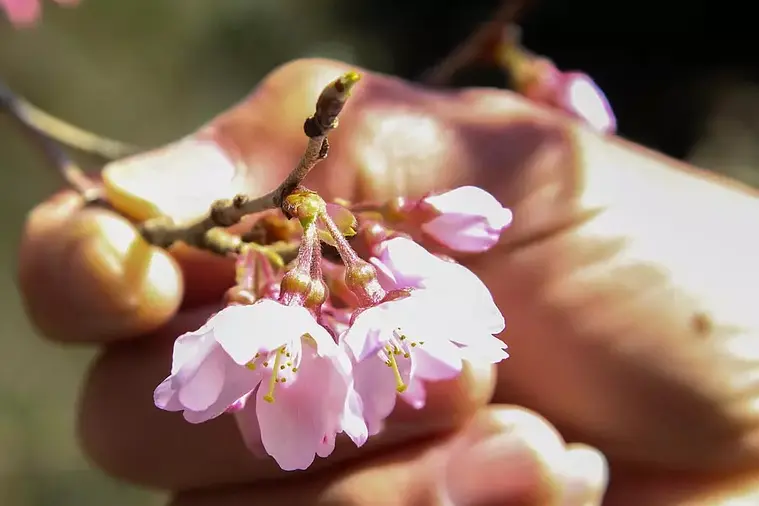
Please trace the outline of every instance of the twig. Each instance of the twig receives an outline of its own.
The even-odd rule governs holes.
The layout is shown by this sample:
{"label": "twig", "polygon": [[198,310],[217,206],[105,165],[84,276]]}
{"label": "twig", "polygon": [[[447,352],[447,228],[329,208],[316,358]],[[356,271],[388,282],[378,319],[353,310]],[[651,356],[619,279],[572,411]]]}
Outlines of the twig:
{"label": "twig", "polygon": [[337,127],[337,118],[350,95],[351,88],[359,81],[360,75],[355,72],[348,72],[325,87],[317,100],[315,114],[304,122],[304,131],[308,138],[308,145],[298,164],[278,187],[264,196],[253,198],[244,194],[240,194],[231,199],[224,199],[214,202],[206,216],[194,222],[186,224],[175,224],[169,217],[162,217],[150,220],[142,224],[140,228],[143,237],[152,244],[166,248],[179,241],[203,249],[222,254],[239,251],[242,243],[241,239],[231,240],[229,234],[219,234],[218,227],[228,227],[237,223],[245,216],[276,208],[282,208],[285,198],[297,188],[317,163],[327,157],[329,146],[327,136],[331,130]]}
{"label": "twig", "polygon": [[424,72],[418,80],[429,85],[441,86],[449,82],[452,77],[461,69],[484,56],[491,47],[497,44],[503,30],[510,24],[514,22],[517,18],[528,6],[531,0],[505,0],[494,14],[490,20],[482,24],[439,63]]}
{"label": "twig", "polygon": [[0,106],[8,111],[19,124],[39,142],[43,150],[66,183],[73,189],[81,195],[86,204],[102,202],[102,192],[100,187],[88,177],[85,173],[67,154],[56,139],[51,137],[46,130],[38,128],[37,124],[29,120],[27,105],[25,101],[13,93],[4,83],[0,80]]}
{"label": "twig", "polygon": [[61,144],[81,152],[95,155],[106,160],[114,160],[139,152],[137,148],[116,140],[106,138],[79,128],[49,114],[33,105],[23,98],[15,94],[5,83],[0,80],[0,103],[5,108],[19,121],[29,128]]}

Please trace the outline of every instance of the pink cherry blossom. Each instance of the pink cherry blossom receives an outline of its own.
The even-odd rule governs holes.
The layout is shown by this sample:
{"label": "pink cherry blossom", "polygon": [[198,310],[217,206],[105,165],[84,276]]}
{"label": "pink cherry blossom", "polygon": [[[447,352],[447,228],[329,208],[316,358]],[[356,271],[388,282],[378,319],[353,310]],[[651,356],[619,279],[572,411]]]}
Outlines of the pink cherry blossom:
{"label": "pink cherry blossom", "polygon": [[374,249],[375,256],[369,259],[377,270],[378,279],[383,288],[388,291],[409,288],[447,290],[452,293],[466,296],[451,298],[457,312],[464,311],[463,305],[469,305],[471,316],[492,334],[497,334],[503,331],[505,327],[504,317],[496,305],[490,292],[483,282],[471,271],[462,265],[452,261],[444,260],[434,255],[413,240],[403,237],[397,237],[382,242]]}
{"label": "pink cherry blossom", "polygon": [[229,306],[215,315],[199,330],[180,337],[175,344],[171,375],[155,390],[155,402],[158,407],[171,411],[183,411],[188,422],[199,423],[218,416],[229,408],[249,414],[253,409],[259,425],[255,429],[265,450],[284,470],[307,469],[317,455],[327,456],[336,433],[345,432],[358,446],[366,440],[366,428],[355,401],[351,401],[352,381],[350,360],[325,329],[317,323],[307,309],[299,306],[286,306],[268,298],[251,305]]}
{"label": "pink cherry blossom", "polygon": [[438,195],[428,196],[422,200],[422,205],[434,211],[437,216],[421,225],[422,231],[450,249],[463,252],[478,253],[488,250],[498,242],[501,232],[511,223],[513,216],[511,211],[503,206],[488,192],[473,186],[464,186]]}
{"label": "pink cherry blossom", "polygon": [[495,363],[507,357],[506,346],[489,332],[489,328],[470,316],[470,310],[457,311],[451,301],[451,290],[429,289],[409,290],[408,296],[382,302],[360,312],[342,339],[355,360],[354,373],[355,389],[362,401],[361,406],[370,434],[376,434],[381,428],[382,421],[393,411],[397,395],[417,409],[424,407],[426,394],[424,382],[450,379],[460,374],[464,359]]}
{"label": "pink cherry blossom", "polygon": [[[0,0],[0,8],[5,11],[11,23],[19,27],[23,27],[33,25],[37,20],[41,13],[41,6],[39,0]],[[58,4],[66,6],[74,6],[79,4],[80,0],[55,0]]]}

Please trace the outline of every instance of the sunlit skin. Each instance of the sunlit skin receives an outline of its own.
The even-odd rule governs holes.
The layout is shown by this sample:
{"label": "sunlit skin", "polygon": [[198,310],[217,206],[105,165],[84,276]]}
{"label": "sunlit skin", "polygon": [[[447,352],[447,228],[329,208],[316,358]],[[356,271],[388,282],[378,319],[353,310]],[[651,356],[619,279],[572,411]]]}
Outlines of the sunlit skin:
{"label": "sunlit skin", "polygon": [[[432,504],[442,473],[459,496],[496,498],[498,504],[553,504],[568,493],[572,470],[604,466],[594,449],[564,444],[577,441],[600,449],[609,461],[612,483],[605,503],[614,506],[679,506],[729,504],[728,499],[759,500],[759,464],[756,373],[759,285],[756,193],[742,185],[694,169],[619,139],[601,137],[568,119],[537,108],[508,92],[486,89],[436,93],[395,79],[366,72],[331,138],[330,156],[309,176],[308,185],[325,197],[380,200],[467,185],[483,187],[514,212],[514,223],[493,251],[461,259],[487,283],[508,322],[504,335],[511,355],[496,371],[467,369],[460,378],[430,387],[426,407],[420,412],[399,404],[383,434],[360,450],[342,445],[308,472],[285,475],[269,461],[251,459],[230,416],[195,427],[154,407],[149,395],[170,364],[171,341],[179,334],[202,324],[234,281],[234,263],[178,246],[170,254],[138,245],[135,229],[106,210],[80,210],[77,197],[67,191],[38,206],[29,216],[19,255],[19,283],[30,316],[44,335],[59,342],[104,346],[87,377],[79,409],[81,442],[89,457],[107,472],[134,482],[175,491],[174,506],[258,504]],[[258,196],[277,186],[294,165],[306,144],[301,129],[322,86],[350,68],[335,62],[304,61],[277,68],[244,102],[213,120],[200,134],[214,139],[247,168],[227,182],[229,196],[243,190]],[[202,214],[212,199],[175,200],[214,180],[214,169],[187,162],[142,172],[138,164],[105,169],[110,184],[124,188],[121,210],[138,215],[148,194],[155,209],[177,207],[187,214]],[[520,441],[519,452],[482,453],[482,443],[502,436]],[[455,459],[462,471],[441,470],[438,463]]]}

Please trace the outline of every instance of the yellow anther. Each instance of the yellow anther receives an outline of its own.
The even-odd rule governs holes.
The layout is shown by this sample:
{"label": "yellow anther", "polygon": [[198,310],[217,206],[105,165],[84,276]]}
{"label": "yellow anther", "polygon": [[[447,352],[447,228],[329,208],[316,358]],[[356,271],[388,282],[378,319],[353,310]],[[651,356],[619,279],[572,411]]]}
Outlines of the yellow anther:
{"label": "yellow anther", "polygon": [[[274,361],[274,364],[272,368],[272,372],[269,383],[269,389],[267,393],[264,397],[264,400],[270,403],[274,403],[274,392],[276,385],[278,381],[278,371],[279,363],[281,358],[282,350],[277,350]],[[263,364],[266,366],[266,363]]]}
{"label": "yellow anther", "polygon": [[251,361],[247,363],[245,367],[249,369],[250,370],[256,370],[256,366],[255,361]]}
{"label": "yellow anther", "polygon": [[261,364],[265,367],[268,367],[268,361],[265,361]]}
{"label": "yellow anther", "polygon": [[389,365],[392,369],[395,377],[396,385],[396,390],[400,393],[404,392],[407,388],[407,385],[404,383],[396,361],[395,357],[392,353],[389,357]]}
{"label": "yellow anther", "polygon": [[293,367],[292,370],[293,374],[294,373],[298,371],[298,368],[297,367]]}

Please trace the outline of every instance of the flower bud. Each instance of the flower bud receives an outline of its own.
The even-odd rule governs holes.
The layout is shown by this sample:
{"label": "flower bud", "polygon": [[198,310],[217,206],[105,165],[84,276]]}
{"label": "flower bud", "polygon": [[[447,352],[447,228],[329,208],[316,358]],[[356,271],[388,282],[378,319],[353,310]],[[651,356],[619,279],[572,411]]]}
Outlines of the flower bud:
{"label": "flower bud", "polygon": [[311,283],[309,292],[306,298],[304,305],[307,307],[316,308],[321,306],[326,301],[328,294],[328,290],[324,281],[320,279],[313,279]]}
{"label": "flower bud", "polygon": [[283,277],[281,283],[281,293],[284,294],[299,295],[303,297],[307,297],[310,291],[311,285],[313,280],[310,275],[297,269],[294,269],[287,272]]}
{"label": "flower bud", "polygon": [[250,305],[256,302],[256,297],[249,289],[238,286],[234,286],[225,292],[223,300],[224,306],[237,305]]}
{"label": "flower bud", "polygon": [[379,302],[385,296],[385,292],[380,285],[375,268],[370,264],[362,260],[358,260],[353,264],[346,267],[345,276],[345,282],[348,287],[358,298],[362,304],[370,304]]}

